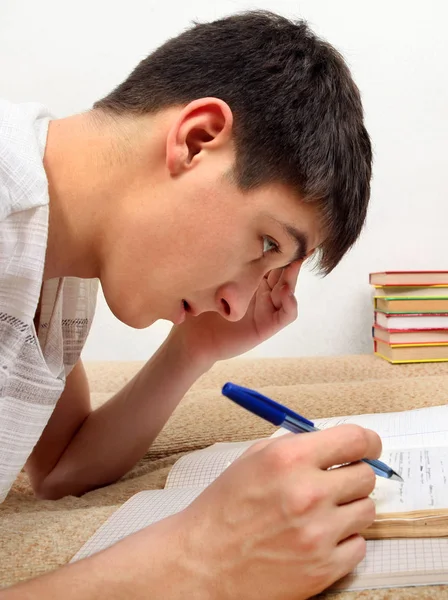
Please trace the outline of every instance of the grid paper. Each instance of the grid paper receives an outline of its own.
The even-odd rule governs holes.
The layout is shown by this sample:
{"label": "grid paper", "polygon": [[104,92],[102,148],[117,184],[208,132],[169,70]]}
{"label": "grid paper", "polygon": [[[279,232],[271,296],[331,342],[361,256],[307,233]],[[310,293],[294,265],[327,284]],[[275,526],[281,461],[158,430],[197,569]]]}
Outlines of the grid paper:
{"label": "grid paper", "polygon": [[107,548],[124,538],[154,523],[182,510],[192,502],[204,489],[198,488],[177,488],[170,490],[154,490],[139,492],[131,498],[103,524],[78,552],[70,562],[80,560]]}
{"label": "grid paper", "polygon": [[373,540],[367,541],[367,552],[366,557],[353,573],[343,579],[332,587],[331,590],[356,590],[399,587],[448,583],[448,539],[441,538]]}
{"label": "grid paper", "polygon": [[177,461],[171,470],[168,476],[165,488],[192,487],[206,487],[212,483],[230,464],[238,458],[252,445],[258,440],[253,441],[229,443],[217,443],[212,446],[202,450],[196,451],[183,457]]}
{"label": "grid paper", "polygon": [[442,569],[448,573],[448,539],[442,538],[425,538],[421,539],[367,540],[368,549],[366,557],[355,571],[356,575],[423,571],[425,572]]}
{"label": "grid paper", "polygon": [[[333,586],[333,590],[354,590],[438,583],[448,583],[448,539],[427,538],[423,539],[367,540],[367,556],[353,573]],[[184,509],[202,492],[203,488],[173,488],[166,490],[156,490],[140,492],[131,498],[115,513],[109,519],[80,550],[74,557],[71,562],[85,558],[110,546],[127,536],[149,525]]]}
{"label": "grid paper", "polygon": [[[239,443],[227,443],[217,444],[181,458],[174,466],[169,475],[165,489],[141,492],[130,499],[104,524],[73,558],[72,562],[104,549],[133,533],[186,507],[217,477],[255,441]],[[331,590],[356,590],[404,586],[448,583],[448,538],[426,538],[419,539],[368,540],[366,557],[353,573],[334,585]],[[419,409],[398,413],[363,415],[349,417],[316,420],[316,427],[324,428],[347,422],[356,423],[376,430],[383,439],[384,445],[388,450],[415,447],[448,446],[448,432],[442,428],[448,421],[448,406]],[[274,436],[282,434],[280,429]]]}

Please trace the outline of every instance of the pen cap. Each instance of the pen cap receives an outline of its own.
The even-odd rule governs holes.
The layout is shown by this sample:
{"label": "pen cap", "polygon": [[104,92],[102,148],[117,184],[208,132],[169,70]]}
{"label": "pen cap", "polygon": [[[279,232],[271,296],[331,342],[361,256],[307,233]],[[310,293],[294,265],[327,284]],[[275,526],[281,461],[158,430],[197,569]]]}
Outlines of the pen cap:
{"label": "pen cap", "polygon": [[263,396],[255,394],[251,391],[236,385],[229,382],[224,385],[221,393],[241,406],[273,424],[280,427],[284,421],[284,414],[274,406],[263,401]]}

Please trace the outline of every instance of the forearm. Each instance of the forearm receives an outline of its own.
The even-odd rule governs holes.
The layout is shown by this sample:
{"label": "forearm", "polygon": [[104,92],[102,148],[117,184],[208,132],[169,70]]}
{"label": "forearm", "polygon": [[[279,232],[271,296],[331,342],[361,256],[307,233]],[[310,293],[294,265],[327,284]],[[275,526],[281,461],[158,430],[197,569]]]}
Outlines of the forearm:
{"label": "forearm", "polygon": [[118,393],[105,404],[90,414],[63,453],[58,462],[42,484],[42,495],[48,498],[57,498],[67,495],[79,495],[89,490],[115,481],[131,469],[134,465],[145,453],[158,434],[181,399],[198,377],[206,371],[208,366],[189,357],[186,349],[172,335],[167,340],[139,373]]}
{"label": "forearm", "polygon": [[201,600],[211,598],[199,592],[203,587],[198,569],[192,570],[190,566],[192,561],[187,559],[179,534],[180,526],[173,527],[172,520],[180,518],[176,515],[126,538],[108,549],[84,560],[71,564],[38,578],[22,583],[0,592],[0,600],[77,600],[81,598],[85,600],[140,600],[155,599],[178,600],[195,597]]}

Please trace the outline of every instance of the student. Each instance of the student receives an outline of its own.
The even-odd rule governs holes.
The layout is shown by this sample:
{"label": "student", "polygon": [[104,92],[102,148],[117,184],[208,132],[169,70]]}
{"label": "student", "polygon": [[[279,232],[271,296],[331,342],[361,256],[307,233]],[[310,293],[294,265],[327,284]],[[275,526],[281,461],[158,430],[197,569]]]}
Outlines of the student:
{"label": "student", "polygon": [[[141,62],[128,79],[86,113],[54,121],[40,105],[0,102],[0,489],[3,500],[24,465],[37,496],[51,500],[115,482],[143,456],[191,384],[217,361],[246,352],[293,321],[298,313],[294,290],[301,263],[316,253],[323,273],[330,273],[358,237],[364,223],[370,191],[371,150],[358,91],[340,54],[313,34],[303,22],[294,23],[271,13],[252,12],[196,26],[171,40]],[[365,543],[358,533],[374,520],[374,505],[368,497],[374,486],[374,472],[363,462],[328,471],[331,466],[380,455],[380,440],[373,432],[346,425],[328,431],[262,442],[237,461],[186,510],[129,537],[103,553],[3,592],[2,598],[82,598],[245,599],[296,600],[314,595],[354,568],[365,554]],[[79,357],[92,320],[98,279],[112,312],[127,325],[143,329],[162,317],[175,325],[164,344],[134,379],[98,410],[91,411],[88,383]]]}

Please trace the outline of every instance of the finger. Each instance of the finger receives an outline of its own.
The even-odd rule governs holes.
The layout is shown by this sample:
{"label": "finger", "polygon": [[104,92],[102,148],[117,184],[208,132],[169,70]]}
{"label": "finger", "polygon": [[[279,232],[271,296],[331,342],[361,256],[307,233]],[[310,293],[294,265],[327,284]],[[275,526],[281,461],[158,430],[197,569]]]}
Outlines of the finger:
{"label": "finger", "polygon": [[271,300],[276,310],[280,310],[282,308],[284,301],[290,293],[289,287],[285,284],[286,285],[281,286],[277,284],[271,291]]}
{"label": "finger", "polygon": [[378,435],[374,432],[356,425],[345,424],[320,431],[297,436],[296,439],[287,439],[283,443],[294,446],[290,452],[311,462],[320,468],[325,470],[331,467],[347,463],[357,462],[363,458],[378,458],[381,453],[381,441]]}
{"label": "finger", "polygon": [[284,269],[282,268],[278,268],[280,269],[275,269],[269,272],[267,276],[267,280],[268,284],[271,289],[271,290],[276,286],[283,274]]}
{"label": "finger", "polygon": [[320,433],[326,434],[322,444],[320,444],[320,451],[316,449],[317,458],[319,466],[324,469],[337,465],[356,462],[364,458],[376,458],[380,456],[382,447],[380,438],[375,432],[356,425],[347,424],[330,428]]}
{"label": "finger", "polygon": [[334,562],[333,579],[332,583],[340,579],[353,571],[360,562],[365,558],[367,546],[364,538],[359,535],[354,535],[338,544],[334,551],[333,558]]}
{"label": "finger", "polygon": [[284,269],[283,282],[288,284],[293,292],[296,287],[298,278],[303,261],[295,261],[288,266]]}
{"label": "finger", "polygon": [[333,491],[333,497],[336,504],[341,505],[355,501],[366,497],[370,495],[374,489],[376,481],[376,476],[372,468],[368,464],[361,462],[360,462],[330,470],[325,474],[328,487]]}
{"label": "finger", "polygon": [[278,318],[278,322],[279,326],[283,327],[291,323],[297,318],[298,313],[298,309],[297,300],[290,290],[288,286],[283,293],[282,291],[281,308],[277,311]]}
{"label": "finger", "polygon": [[338,525],[338,537],[337,542],[340,542],[363,531],[372,525],[375,519],[376,513],[374,501],[370,498],[364,498],[353,503],[342,506],[337,509],[337,519],[335,516],[335,521]]}

